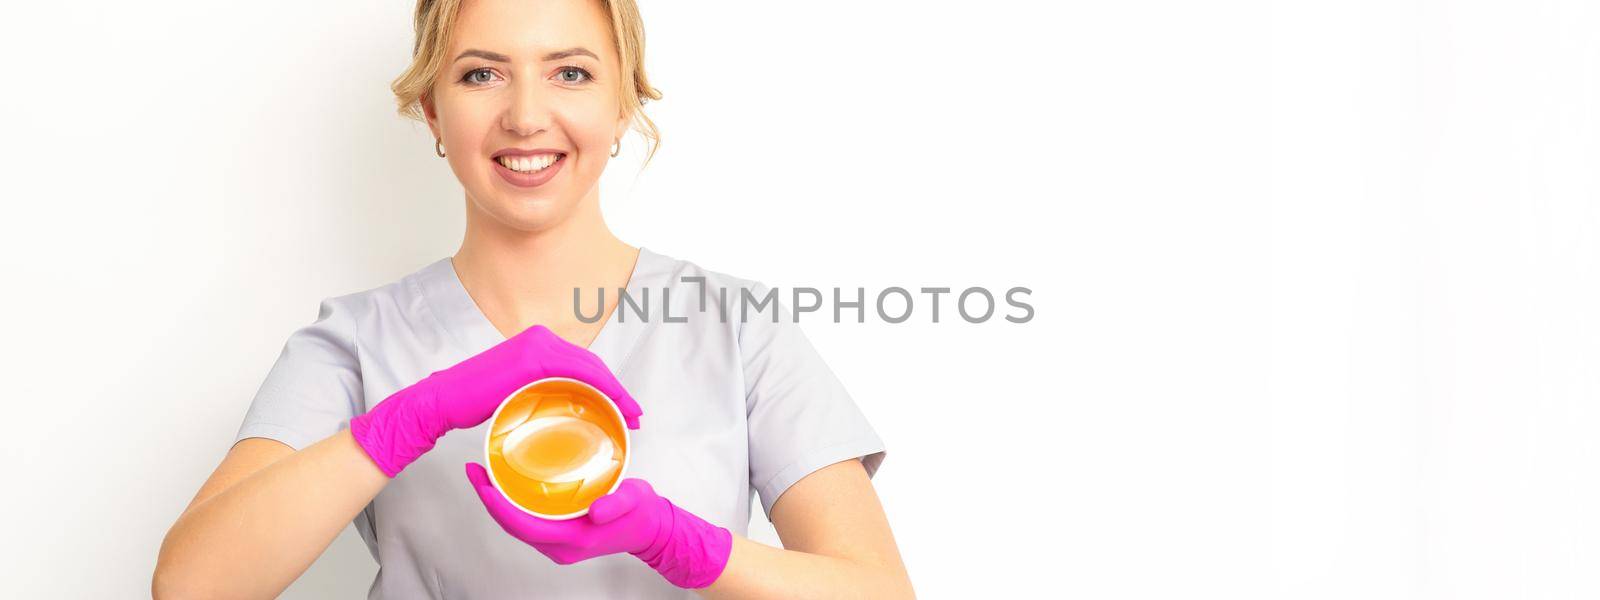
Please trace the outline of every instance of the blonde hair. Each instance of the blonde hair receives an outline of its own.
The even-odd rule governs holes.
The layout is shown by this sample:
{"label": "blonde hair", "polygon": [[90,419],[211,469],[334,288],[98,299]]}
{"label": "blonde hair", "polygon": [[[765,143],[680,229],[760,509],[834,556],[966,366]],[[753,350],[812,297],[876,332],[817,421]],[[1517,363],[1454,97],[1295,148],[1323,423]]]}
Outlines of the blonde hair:
{"label": "blonde hair", "polygon": [[[462,0],[418,0],[414,17],[415,36],[412,62],[405,71],[392,82],[391,87],[396,97],[399,115],[420,121],[425,120],[419,101],[431,88],[447,61],[447,54]],[[644,102],[661,99],[661,92],[650,85],[644,67],[645,36],[643,24],[635,0],[599,0],[610,19],[621,70],[632,85],[620,85],[618,103],[629,115],[632,126],[647,140],[649,151],[645,160],[646,165],[660,146],[660,131],[642,109]]]}

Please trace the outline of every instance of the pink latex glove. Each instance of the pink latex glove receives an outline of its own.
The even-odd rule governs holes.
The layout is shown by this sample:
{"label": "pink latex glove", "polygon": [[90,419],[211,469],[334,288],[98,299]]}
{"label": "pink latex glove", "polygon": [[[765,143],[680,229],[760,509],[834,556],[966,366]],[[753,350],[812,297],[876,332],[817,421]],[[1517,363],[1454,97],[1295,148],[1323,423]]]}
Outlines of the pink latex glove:
{"label": "pink latex glove", "polygon": [[568,342],[541,325],[535,325],[488,349],[392,394],[370,411],[351,420],[350,433],[384,473],[391,478],[433,447],[436,441],[450,430],[475,427],[488,419],[509,395],[532,381],[547,377],[566,377],[581,381],[603,392],[615,402],[630,429],[638,429],[642,410],[599,357],[582,348]]}
{"label": "pink latex glove", "polygon": [[642,479],[628,478],[622,481],[617,490],[595,500],[586,515],[568,520],[550,520],[533,516],[518,509],[492,485],[483,466],[476,463],[466,463],[467,476],[490,515],[508,533],[533,547],[560,565],[570,564],[598,556],[626,552],[640,559],[674,585],[688,590],[710,586],[721,574],[731,553],[732,535],[727,529],[709,523],[656,494],[650,485]]}

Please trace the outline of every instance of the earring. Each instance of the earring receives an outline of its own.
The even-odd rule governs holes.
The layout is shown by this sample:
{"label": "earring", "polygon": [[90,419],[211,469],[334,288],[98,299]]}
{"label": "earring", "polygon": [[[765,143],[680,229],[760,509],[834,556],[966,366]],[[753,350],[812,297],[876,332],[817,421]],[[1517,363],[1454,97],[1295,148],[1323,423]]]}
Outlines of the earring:
{"label": "earring", "polygon": [[446,157],[446,153],[442,149],[440,140],[436,137],[436,146],[435,146],[437,157]]}
{"label": "earring", "polygon": [[620,153],[620,138],[614,142],[614,148],[610,154],[611,157],[617,157]]}

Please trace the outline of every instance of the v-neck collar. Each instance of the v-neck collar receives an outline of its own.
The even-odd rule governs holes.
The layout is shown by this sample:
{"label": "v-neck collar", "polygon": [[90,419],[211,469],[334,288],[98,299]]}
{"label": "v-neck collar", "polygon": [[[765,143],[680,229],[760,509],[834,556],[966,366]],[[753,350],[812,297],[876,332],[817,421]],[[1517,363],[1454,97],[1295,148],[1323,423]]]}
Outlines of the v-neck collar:
{"label": "v-neck collar", "polygon": [[[507,339],[493,325],[468,293],[455,270],[451,257],[447,256],[423,268],[416,279],[426,303],[444,332],[469,354],[474,355]],[[651,302],[647,312],[648,318],[641,321],[637,316],[619,322],[619,316],[626,308],[619,301],[587,349],[601,358],[614,373],[620,375],[628,355],[640,335],[655,320],[656,302]],[[641,246],[626,288],[629,297],[636,301],[651,287],[663,288],[671,267],[666,257]]]}

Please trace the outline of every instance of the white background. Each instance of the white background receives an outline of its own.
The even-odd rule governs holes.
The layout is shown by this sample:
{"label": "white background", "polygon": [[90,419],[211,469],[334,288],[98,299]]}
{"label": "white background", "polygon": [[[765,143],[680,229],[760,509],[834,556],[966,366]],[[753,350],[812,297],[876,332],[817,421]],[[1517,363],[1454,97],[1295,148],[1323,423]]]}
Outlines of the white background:
{"label": "white background", "polygon": [[[1597,119],[1600,77],[1600,7],[1577,1],[1123,2],[823,2],[647,2],[648,69],[666,99],[649,107],[666,137],[658,159],[639,174],[640,140],[632,137],[602,183],[608,220],[626,241],[774,286],[1030,286],[1037,316],[1030,324],[931,322],[802,325],[890,446],[876,482],[919,593],[925,597],[1242,598],[1592,598],[1600,595],[1600,458]],[[9,5],[0,33],[4,83],[0,235],[4,468],[0,596],[102,598],[144,595],[162,535],[227,449],[250,399],[290,332],[315,318],[318,299],[380,286],[456,250],[463,226],[460,190],[423,127],[395,117],[387,85],[408,60],[410,2],[82,2]],[[285,597],[362,597],[376,566],[349,530]]]}

